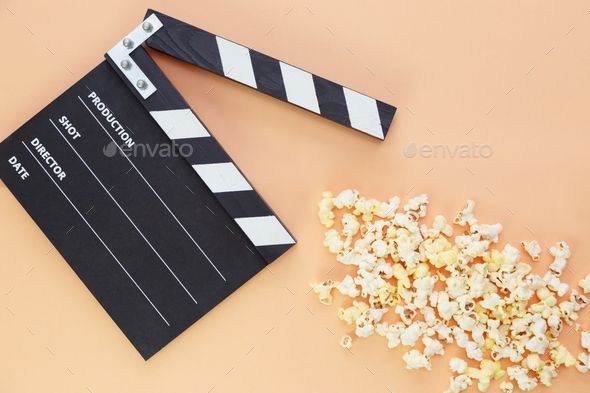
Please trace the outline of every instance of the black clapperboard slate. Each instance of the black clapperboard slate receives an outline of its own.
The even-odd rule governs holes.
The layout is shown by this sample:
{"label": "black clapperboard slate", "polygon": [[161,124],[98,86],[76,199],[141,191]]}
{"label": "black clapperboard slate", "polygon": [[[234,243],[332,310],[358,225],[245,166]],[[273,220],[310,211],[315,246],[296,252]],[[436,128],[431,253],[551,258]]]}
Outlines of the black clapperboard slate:
{"label": "black clapperboard slate", "polygon": [[[13,194],[146,361],[262,269],[292,247],[295,240],[226,154],[141,46],[137,46],[121,54],[111,50],[100,64],[0,144],[0,177]],[[149,35],[155,47],[167,53],[165,46],[186,45],[194,51],[173,49],[168,52],[201,67],[214,64],[209,70],[248,85],[248,73],[226,74],[221,63],[195,61],[202,58],[227,59],[239,44],[220,43],[221,54],[213,55],[221,38],[151,10],[146,19],[154,24],[136,28],[131,36]],[[322,103],[323,87],[335,88],[335,84],[310,74],[318,87],[314,92],[321,107],[330,109],[320,115],[342,123],[362,125],[351,111],[358,102],[343,102],[350,119],[343,117],[342,104]],[[120,65],[119,55],[144,72],[143,77],[156,88],[147,96]],[[255,80],[264,81],[264,73],[276,79],[278,61],[258,53],[256,58],[264,60],[262,68],[254,67]],[[384,132],[384,137],[396,109],[380,102],[375,102]],[[293,94],[278,98],[303,106],[307,105],[305,94],[288,87]],[[282,63],[284,81],[288,75],[298,77]],[[265,92],[263,83],[253,87]]]}

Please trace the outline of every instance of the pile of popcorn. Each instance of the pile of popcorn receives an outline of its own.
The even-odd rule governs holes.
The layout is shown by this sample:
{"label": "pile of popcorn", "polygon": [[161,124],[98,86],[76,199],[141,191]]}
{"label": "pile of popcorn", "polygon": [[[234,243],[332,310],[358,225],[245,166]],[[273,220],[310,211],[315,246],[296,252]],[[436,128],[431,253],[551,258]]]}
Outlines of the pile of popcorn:
{"label": "pile of popcorn", "polygon": [[[560,367],[573,367],[585,374],[590,366],[590,333],[577,324],[578,312],[589,304],[588,298],[560,280],[570,256],[569,246],[562,240],[549,249],[554,259],[544,277],[531,273],[531,265],[521,261],[520,250],[507,243],[503,250],[491,248],[502,230],[502,224],[480,224],[474,215],[474,202],[469,199],[465,208],[457,214],[453,221],[461,230],[452,243],[453,228],[442,215],[436,215],[431,228],[419,221],[426,216],[428,197],[424,194],[410,199],[399,212],[400,198],[396,196],[385,202],[360,197],[357,190],[346,190],[335,197],[328,191],[323,193],[318,215],[325,228],[332,228],[335,218],[334,209],[345,209],[341,217],[342,230],[330,229],[325,233],[324,244],[340,263],[356,266],[356,277],[346,275],[340,282],[328,281],[310,284],[322,304],[331,305],[333,288],[353,299],[351,307],[338,309],[339,318],[349,325],[355,324],[357,337],[369,337],[375,333],[387,339],[389,348],[400,346],[413,347],[421,340],[424,350],[411,349],[402,356],[409,369],[431,369],[431,357],[444,354],[445,345],[454,343],[465,350],[465,357],[479,362],[479,367],[469,367],[465,360],[455,357],[450,360],[450,370],[456,374],[450,378],[450,387],[443,393],[455,393],[463,391],[476,380],[478,389],[483,393],[489,388],[491,380],[508,376],[499,386],[502,392],[513,392],[515,383],[522,391],[530,391],[540,383],[550,387]],[[575,357],[558,339],[566,324],[581,334],[581,345],[586,351]],[[541,247],[535,240],[521,242],[522,248],[534,262],[540,259]],[[394,324],[382,321],[383,315],[391,310],[400,316]],[[584,293],[590,293],[590,274],[578,283]],[[352,337],[344,336],[340,344],[347,349],[352,347]],[[504,371],[500,362],[511,363]]]}

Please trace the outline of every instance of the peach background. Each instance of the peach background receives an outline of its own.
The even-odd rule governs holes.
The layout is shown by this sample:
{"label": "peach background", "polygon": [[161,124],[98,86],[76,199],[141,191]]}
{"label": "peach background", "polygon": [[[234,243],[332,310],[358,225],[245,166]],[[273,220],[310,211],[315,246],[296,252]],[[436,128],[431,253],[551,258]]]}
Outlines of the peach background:
{"label": "peach background", "polygon": [[[323,229],[316,220],[316,205],[322,191],[355,188],[370,197],[410,196],[425,192],[430,196],[430,217],[439,212],[451,219],[469,197],[476,201],[477,216],[484,222],[501,222],[505,227],[500,244],[535,238],[546,247],[563,238],[571,245],[573,257],[564,278],[573,283],[590,271],[587,241],[589,175],[590,31],[590,1],[569,1],[567,6],[551,1],[440,2],[342,1],[297,0],[213,1],[62,1],[52,4],[40,1],[4,0],[0,14],[0,140],[7,136],[102,60],[103,53],[140,22],[148,6],[397,106],[398,111],[387,140],[380,142],[235,83],[158,54],[153,57],[298,239],[299,245],[254,278],[149,361],[145,363],[75,275],[46,238],[1,182],[0,192],[0,392],[258,392],[409,391],[440,392],[448,386],[447,358],[433,359],[434,372],[406,372],[401,356],[405,349],[388,350],[382,337],[355,340],[354,355],[338,346],[339,338],[352,330],[337,319],[336,311],[347,300],[337,296],[332,307],[322,306],[308,289],[308,282],[341,277],[348,270],[337,264],[322,246]],[[409,142],[457,145],[473,141],[493,145],[494,155],[487,159],[405,158],[401,151]],[[583,389],[590,379],[569,368],[554,383],[555,391]],[[566,341],[575,354],[580,348],[574,331]],[[547,250],[536,268],[549,265]],[[580,318],[588,329],[588,316]]]}

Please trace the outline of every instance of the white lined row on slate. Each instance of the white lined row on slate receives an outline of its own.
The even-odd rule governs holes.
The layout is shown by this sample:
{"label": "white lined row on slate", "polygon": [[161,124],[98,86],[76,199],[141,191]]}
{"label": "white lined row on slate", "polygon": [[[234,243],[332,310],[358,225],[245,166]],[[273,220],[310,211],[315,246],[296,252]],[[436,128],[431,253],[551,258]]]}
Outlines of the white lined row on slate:
{"label": "white lined row on slate", "polygon": [[147,46],[217,74],[224,76],[270,95],[377,138],[384,139],[397,109],[390,105],[352,90],[283,62],[155,11],[149,9],[146,16],[155,14],[164,26],[146,41]]}
{"label": "white lined row on slate", "polygon": [[182,155],[196,172],[268,263],[272,262],[295,244],[295,240],[282,223],[233,162],[220,144],[209,132],[182,97],[143,48],[138,46],[130,55],[137,65],[158,89],[145,100],[107,54],[107,60],[170,139],[177,145],[190,144],[192,148],[192,155]]}

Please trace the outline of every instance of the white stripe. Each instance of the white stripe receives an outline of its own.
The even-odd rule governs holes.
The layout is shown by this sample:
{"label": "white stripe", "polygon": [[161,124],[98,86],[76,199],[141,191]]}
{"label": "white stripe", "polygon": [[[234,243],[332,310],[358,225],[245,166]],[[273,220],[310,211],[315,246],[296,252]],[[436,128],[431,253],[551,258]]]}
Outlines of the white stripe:
{"label": "white stripe", "polygon": [[225,163],[193,165],[194,169],[199,175],[213,193],[230,192],[239,191],[252,190],[251,186],[233,163],[229,162]]}
{"label": "white stripe", "polygon": [[225,76],[252,87],[257,88],[250,56],[249,49],[245,47],[220,37],[216,37],[219,51]]}
{"label": "white stripe", "polygon": [[275,216],[264,216],[260,217],[253,217],[239,218],[235,219],[236,223],[238,224],[255,246],[277,245],[284,244],[294,244],[295,241]]}
{"label": "white stripe", "polygon": [[176,110],[150,111],[150,115],[155,119],[158,124],[171,140],[179,139],[192,138],[209,137],[210,135],[203,125],[192,112],[190,109],[180,109]]}
{"label": "white stripe", "polygon": [[141,288],[137,282],[133,278],[125,268],[108,247],[88,222],[61,188],[51,176],[31,151],[25,143],[24,141],[20,141],[24,146],[46,174],[72,206],[94,234],[101,243],[115,260],[121,268],[155,310],[168,326],[171,326],[150,299]]}
{"label": "white stripe", "polygon": [[352,127],[359,130],[376,137],[380,139],[384,139],[384,137],[377,106],[376,100],[357,92],[344,87],[343,90],[347,106]]}
{"label": "white stripe", "polygon": [[302,107],[319,114],[320,112],[319,106],[314,86],[312,74],[282,62],[279,62],[288,101],[294,104]]}

